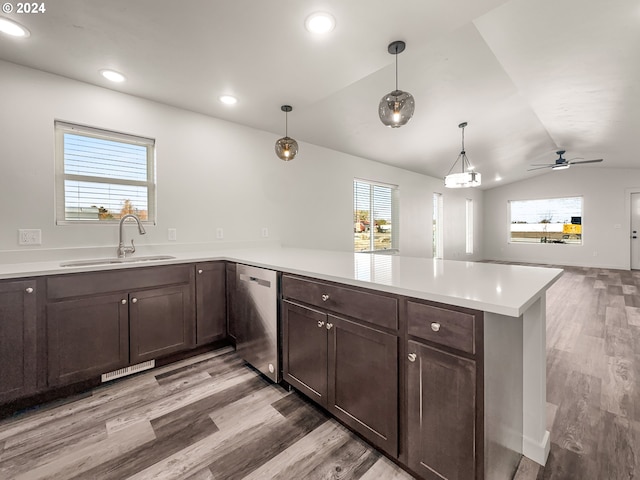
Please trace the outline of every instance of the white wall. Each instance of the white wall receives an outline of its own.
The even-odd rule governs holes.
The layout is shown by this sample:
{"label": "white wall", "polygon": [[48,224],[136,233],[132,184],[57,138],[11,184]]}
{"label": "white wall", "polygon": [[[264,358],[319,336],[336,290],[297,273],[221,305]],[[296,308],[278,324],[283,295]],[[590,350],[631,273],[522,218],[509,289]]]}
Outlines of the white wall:
{"label": "white wall", "polygon": [[[484,191],[484,250],[486,259],[552,264],[624,269],[630,269],[630,231],[629,192],[640,191],[640,169],[618,169],[585,166],[550,172],[531,179]],[[583,245],[543,244],[530,244],[508,243],[509,223],[507,201],[561,197],[583,196]]]}
{"label": "white wall", "polygon": [[[282,162],[275,156],[273,148],[277,135],[8,63],[0,61],[0,109],[0,202],[2,225],[0,232],[0,262],[24,261],[53,255],[52,250],[63,249],[65,254],[101,247],[115,251],[118,235],[116,225],[56,225],[54,218],[54,120],[62,120],[156,139],[157,175],[157,225],[147,228],[147,236],[135,236],[138,246],[159,249],[188,244],[223,244],[278,242],[282,245],[348,251],[352,249],[352,180],[356,177],[400,185],[400,250],[403,255],[431,257],[431,198],[434,190],[445,193],[445,257],[464,259],[464,199],[471,195],[477,205],[477,253],[468,259],[482,259],[481,232],[482,191],[443,191],[441,180],[421,175],[301,142],[299,156],[293,162]],[[42,230],[42,246],[18,246],[18,228],[38,228]],[[167,242],[167,228],[177,228],[178,242]],[[216,240],[216,227],[224,228],[224,241]],[[270,237],[266,240],[261,237],[261,227],[269,227]],[[128,237],[136,229],[128,228]]]}

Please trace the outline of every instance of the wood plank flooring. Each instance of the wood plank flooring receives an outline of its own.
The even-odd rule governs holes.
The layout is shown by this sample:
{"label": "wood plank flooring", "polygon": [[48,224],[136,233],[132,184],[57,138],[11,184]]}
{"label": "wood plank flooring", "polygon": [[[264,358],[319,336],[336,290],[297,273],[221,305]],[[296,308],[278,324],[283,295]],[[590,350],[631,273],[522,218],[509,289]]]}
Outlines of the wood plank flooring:
{"label": "wood plank flooring", "polygon": [[231,480],[236,479],[320,479],[409,480],[413,478],[301,396],[270,383],[239,359],[233,350],[228,347],[100,387],[87,394],[26,412],[0,422],[0,479],[30,480],[147,479]]}
{"label": "wood plank flooring", "polygon": [[[33,409],[0,421],[0,480],[67,479],[186,479],[190,480],[267,479],[320,479],[409,480],[413,478],[298,394],[270,384],[240,360],[229,347],[107,384],[84,394]],[[514,480],[605,480],[640,479],[640,272],[566,267],[564,274],[547,294],[547,381],[548,423],[551,434],[551,452],[545,468],[523,458]]]}
{"label": "wood plank flooring", "polygon": [[513,480],[617,480],[640,479],[640,272],[589,268],[564,267],[564,274],[547,292],[547,392],[548,428],[551,434],[551,446],[549,458],[544,468],[525,458]]}

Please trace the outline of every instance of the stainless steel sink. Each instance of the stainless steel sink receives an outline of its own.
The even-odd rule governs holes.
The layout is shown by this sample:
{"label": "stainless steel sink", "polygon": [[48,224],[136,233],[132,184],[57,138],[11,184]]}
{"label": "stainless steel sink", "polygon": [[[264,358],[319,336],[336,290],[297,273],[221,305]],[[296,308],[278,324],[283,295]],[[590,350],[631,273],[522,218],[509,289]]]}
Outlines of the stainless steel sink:
{"label": "stainless steel sink", "polygon": [[166,255],[155,255],[153,256],[130,257],[124,258],[108,258],[100,259],[82,260],[62,262],[59,266],[64,267],[90,266],[97,265],[119,264],[128,263],[133,263],[151,261],[156,261],[174,259],[174,256]]}

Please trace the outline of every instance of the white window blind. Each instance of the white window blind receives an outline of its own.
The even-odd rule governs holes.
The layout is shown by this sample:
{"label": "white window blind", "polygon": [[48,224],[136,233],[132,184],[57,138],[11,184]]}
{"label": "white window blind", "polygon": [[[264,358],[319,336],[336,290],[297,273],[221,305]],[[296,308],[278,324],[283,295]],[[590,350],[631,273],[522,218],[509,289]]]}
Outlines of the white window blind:
{"label": "white window blind", "polygon": [[366,251],[397,250],[398,244],[397,204],[398,190],[396,186],[354,179],[354,250],[360,252]]}
{"label": "white window blind", "polygon": [[155,222],[155,165],[154,140],[145,138],[60,122],[56,122],[56,218],[58,224],[82,222],[87,223],[117,222],[123,214],[135,213],[143,221],[151,223]]}
{"label": "white window blind", "polygon": [[473,199],[466,199],[466,254],[473,254],[474,244],[473,246],[474,232]]}

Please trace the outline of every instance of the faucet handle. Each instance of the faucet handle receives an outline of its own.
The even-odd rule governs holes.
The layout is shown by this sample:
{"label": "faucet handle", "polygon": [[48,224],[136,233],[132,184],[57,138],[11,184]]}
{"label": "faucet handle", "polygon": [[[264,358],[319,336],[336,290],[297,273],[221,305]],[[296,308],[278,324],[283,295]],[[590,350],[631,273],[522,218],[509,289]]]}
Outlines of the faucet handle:
{"label": "faucet handle", "polygon": [[135,240],[131,239],[131,247],[129,251],[129,253],[133,254],[136,250],[135,248],[134,241]]}

